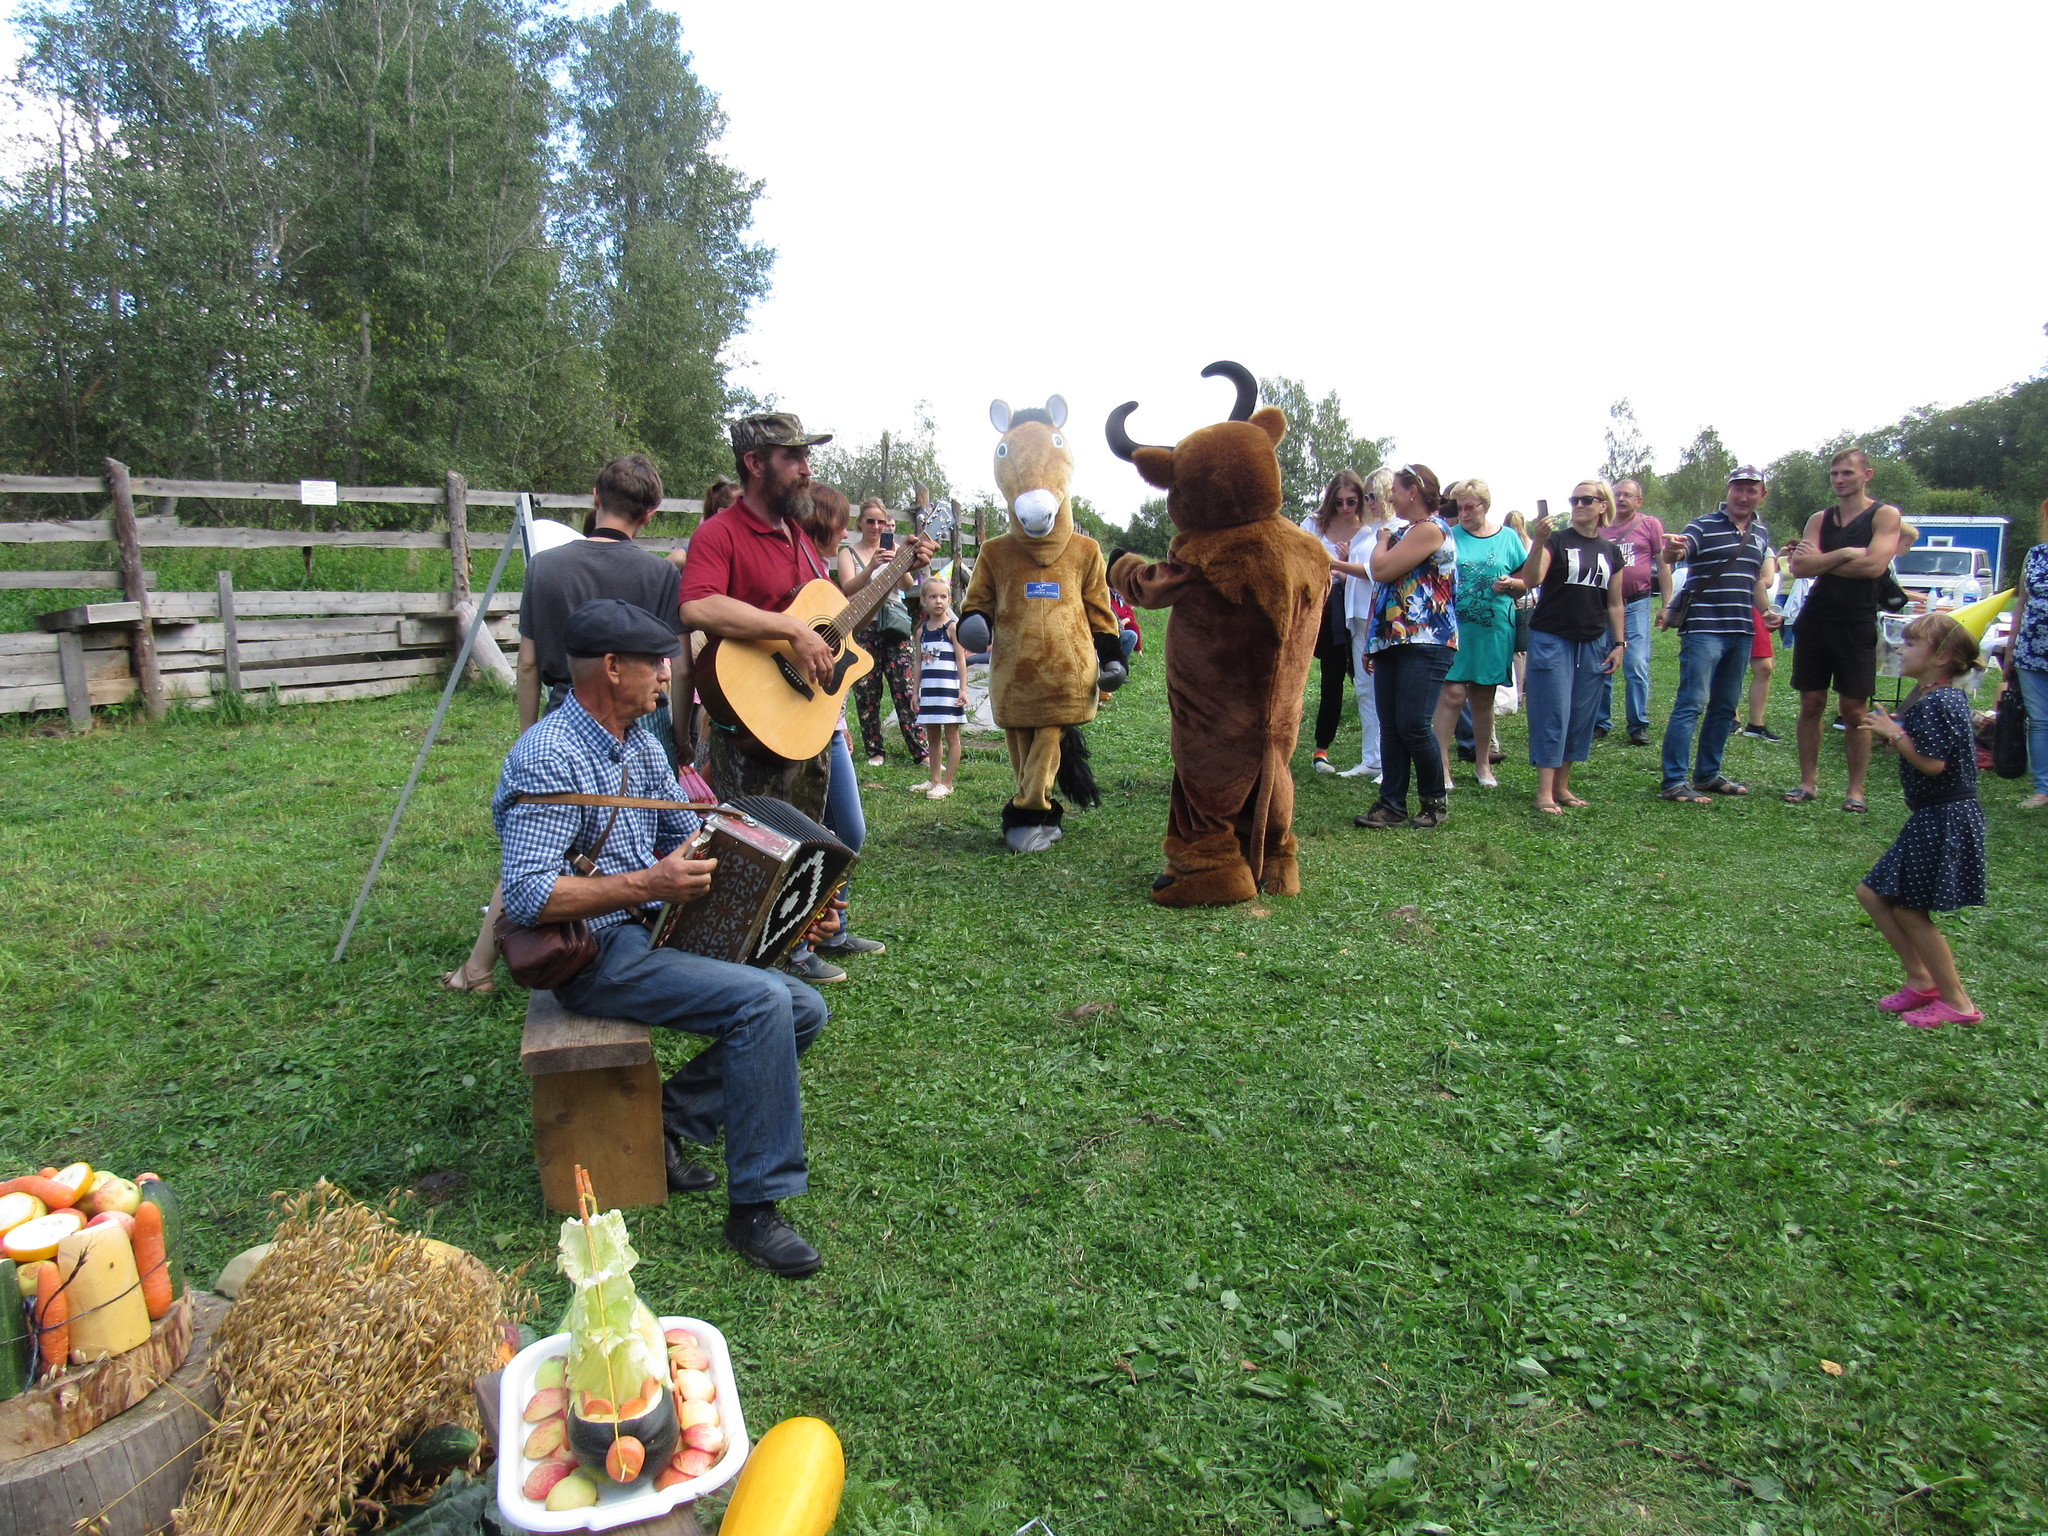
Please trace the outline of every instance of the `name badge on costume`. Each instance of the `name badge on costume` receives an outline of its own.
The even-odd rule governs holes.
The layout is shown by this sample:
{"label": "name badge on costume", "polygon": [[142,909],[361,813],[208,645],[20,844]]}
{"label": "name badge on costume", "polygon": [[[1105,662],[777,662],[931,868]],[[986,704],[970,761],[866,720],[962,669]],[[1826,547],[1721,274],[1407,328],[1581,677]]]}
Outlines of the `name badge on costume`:
{"label": "name badge on costume", "polygon": [[1062,591],[1061,583],[1054,581],[1031,581],[1026,584],[1026,598],[1036,598],[1059,599]]}

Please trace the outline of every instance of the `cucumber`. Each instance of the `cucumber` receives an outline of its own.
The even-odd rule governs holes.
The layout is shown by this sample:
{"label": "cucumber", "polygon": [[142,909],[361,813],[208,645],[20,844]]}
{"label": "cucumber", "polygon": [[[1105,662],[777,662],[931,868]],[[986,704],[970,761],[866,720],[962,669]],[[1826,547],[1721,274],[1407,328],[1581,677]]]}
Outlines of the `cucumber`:
{"label": "cucumber", "polygon": [[427,1429],[416,1437],[406,1451],[406,1456],[416,1470],[429,1473],[443,1472],[466,1464],[482,1450],[483,1441],[477,1433],[459,1424],[447,1423]]}
{"label": "cucumber", "polygon": [[185,1247],[181,1204],[169,1184],[153,1179],[140,1184],[141,1198],[160,1207],[163,1214],[167,1266],[172,1288],[173,1302],[186,1293],[184,1273]]}
{"label": "cucumber", "polygon": [[24,1391],[29,1383],[29,1333],[24,1306],[18,1287],[16,1262],[0,1258],[0,1400],[8,1399]]}

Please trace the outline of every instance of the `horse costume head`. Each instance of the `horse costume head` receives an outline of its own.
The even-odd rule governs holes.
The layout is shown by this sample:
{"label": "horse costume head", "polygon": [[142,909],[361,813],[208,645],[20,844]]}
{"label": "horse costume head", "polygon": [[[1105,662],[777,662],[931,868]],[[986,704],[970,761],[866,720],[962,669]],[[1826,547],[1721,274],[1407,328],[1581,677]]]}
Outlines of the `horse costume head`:
{"label": "horse costume head", "polygon": [[1124,424],[1138,402],[1126,402],[1109,415],[1106,431],[1111,450],[1135,467],[1147,482],[1167,492],[1168,515],[1182,534],[1207,533],[1279,517],[1282,504],[1282,482],[1275,448],[1287,431],[1286,417],[1276,406],[1257,408],[1258,382],[1248,370],[1235,362],[1217,361],[1203,370],[1202,377],[1222,376],[1233,380],[1238,395],[1229,419],[1197,430],[1171,448],[1137,444],[1129,437]]}
{"label": "horse costume head", "polygon": [[991,401],[990,422],[1001,435],[994,458],[997,485],[1009,509],[1012,535],[1027,543],[1042,546],[1047,560],[1061,552],[1074,532],[1068,496],[1074,458],[1063,434],[1068,405],[1060,395],[1051,395],[1043,409],[1032,407],[1013,411],[1003,399]]}

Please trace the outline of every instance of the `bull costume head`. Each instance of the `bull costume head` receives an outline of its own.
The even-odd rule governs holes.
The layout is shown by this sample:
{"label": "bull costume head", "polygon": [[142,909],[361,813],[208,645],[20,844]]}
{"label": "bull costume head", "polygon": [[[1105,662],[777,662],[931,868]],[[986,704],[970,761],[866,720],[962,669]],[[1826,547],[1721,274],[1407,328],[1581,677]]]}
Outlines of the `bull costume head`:
{"label": "bull costume head", "polygon": [[1228,420],[1198,429],[1171,449],[1139,444],[1130,437],[1124,425],[1138,403],[1131,400],[1110,413],[1105,432],[1113,453],[1135,466],[1146,482],[1167,492],[1168,514],[1176,529],[1183,534],[1198,534],[1248,524],[1279,515],[1282,503],[1282,485],[1275,448],[1287,433],[1286,417],[1276,406],[1257,408],[1258,384],[1251,372],[1235,362],[1219,361],[1202,370],[1202,377],[1227,377],[1236,387],[1236,399]]}

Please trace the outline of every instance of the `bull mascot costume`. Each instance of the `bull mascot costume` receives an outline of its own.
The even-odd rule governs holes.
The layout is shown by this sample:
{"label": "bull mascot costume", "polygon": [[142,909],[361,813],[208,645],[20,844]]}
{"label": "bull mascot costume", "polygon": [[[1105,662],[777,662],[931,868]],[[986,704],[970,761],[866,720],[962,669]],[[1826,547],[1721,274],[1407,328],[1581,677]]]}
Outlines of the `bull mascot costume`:
{"label": "bull mascot costume", "polygon": [[1295,792],[1290,767],[1330,576],[1330,560],[1318,541],[1282,516],[1282,483],[1275,449],[1288,426],[1281,410],[1257,408],[1257,382],[1242,365],[1218,361],[1202,373],[1231,379],[1238,395],[1229,420],[1199,429],[1172,448],[1137,445],[1124,429],[1136,401],[1111,412],[1106,431],[1111,449],[1167,495],[1167,511],[1177,533],[1163,562],[1120,550],[1111,558],[1110,581],[1138,609],[1173,608],[1165,644],[1173,771],[1165,871],[1155,882],[1151,899],[1168,907],[1234,904],[1264,893],[1294,896],[1301,888],[1292,818]]}
{"label": "bull mascot costume", "polygon": [[1068,498],[1073,459],[1064,435],[1067,403],[1055,394],[1044,407],[1014,411],[1002,400],[991,402],[990,421],[1000,436],[995,452],[995,478],[1009,511],[1010,530],[982,546],[962,607],[959,635],[968,652],[990,652],[990,699],[994,721],[1005,731],[1016,792],[1001,814],[1005,842],[1014,852],[1044,851],[1062,836],[1063,804],[1051,796],[1055,784],[1070,801],[1086,808],[1101,803],[1078,727],[1094,719],[1100,694],[1119,688],[1127,676],[1098,543],[1075,530]]}

